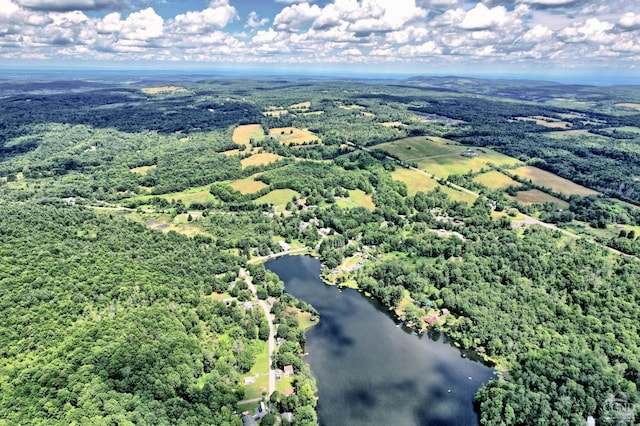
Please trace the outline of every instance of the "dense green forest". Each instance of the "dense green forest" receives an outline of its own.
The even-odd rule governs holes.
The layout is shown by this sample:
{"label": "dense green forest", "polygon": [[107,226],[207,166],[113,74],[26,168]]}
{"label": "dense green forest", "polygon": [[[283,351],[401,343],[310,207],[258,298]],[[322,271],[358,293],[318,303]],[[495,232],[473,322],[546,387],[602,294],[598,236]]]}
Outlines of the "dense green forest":
{"label": "dense green forest", "polygon": [[[0,85],[0,311],[0,424],[241,424],[241,414],[263,401],[272,406],[262,423],[289,422],[281,413],[292,413],[294,425],[317,424],[315,383],[302,357],[305,339],[302,327],[315,310],[285,293],[283,283],[259,263],[282,253],[311,253],[321,258],[326,282],[352,286],[383,303],[418,331],[443,330],[457,345],[475,351],[496,366],[499,378],[482,387],[476,396],[482,425],[581,425],[591,415],[601,424],[615,423],[605,403],[612,398],[640,404],[640,260],[640,108],[637,88],[574,87],[551,83],[421,77],[402,81],[248,80],[178,77],[160,82],[5,82]],[[299,374],[287,384],[296,392],[284,396],[284,382],[272,392],[244,380],[268,370],[270,328],[259,303],[266,302],[282,343],[273,355],[273,368],[293,365]],[[423,318],[446,309],[449,315],[428,326]],[[460,156],[469,147],[473,156]]]}

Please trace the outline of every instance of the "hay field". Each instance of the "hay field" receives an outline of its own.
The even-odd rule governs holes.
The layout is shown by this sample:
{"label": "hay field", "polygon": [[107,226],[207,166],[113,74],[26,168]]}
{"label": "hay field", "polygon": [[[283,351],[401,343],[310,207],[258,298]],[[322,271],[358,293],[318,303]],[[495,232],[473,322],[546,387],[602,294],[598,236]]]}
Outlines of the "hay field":
{"label": "hay field", "polygon": [[562,129],[566,128],[571,127],[571,123],[565,122],[554,118],[542,116],[533,116],[529,117],[516,117],[517,120],[524,121],[530,121],[534,122],[539,125],[550,128],[557,128]]}
{"label": "hay field", "polygon": [[289,106],[289,109],[309,109],[311,106],[311,102],[309,101],[304,101],[306,102],[302,102],[295,104],[293,104]]}
{"label": "hay field", "polygon": [[367,194],[361,190],[357,189],[355,190],[349,190],[349,198],[343,199],[337,199],[336,204],[340,207],[344,208],[363,207],[369,210],[372,210],[376,207],[372,200],[372,196]]}
{"label": "hay field", "polygon": [[498,171],[494,170],[477,176],[472,180],[483,185],[492,190],[497,190],[506,188],[510,186],[520,186],[520,184],[516,181]]}
{"label": "hay field", "polygon": [[406,123],[405,125],[404,123],[397,121],[393,122],[381,122],[377,124],[384,126],[385,127],[406,127]]}
{"label": "hay field", "polygon": [[638,110],[640,111],[640,103],[618,103],[614,106],[628,108]]}
{"label": "hay field", "polygon": [[563,194],[570,195],[574,194],[584,196],[598,194],[598,192],[575,183],[551,173],[532,166],[524,166],[511,171],[512,173],[526,179],[530,179],[536,185],[546,187]]}
{"label": "hay field", "polygon": [[312,133],[307,130],[300,129],[293,127],[285,127],[283,128],[274,128],[269,130],[269,135],[277,138],[283,145],[302,144],[308,142],[317,141],[321,141],[316,135]]}
{"label": "hay field", "polygon": [[437,181],[417,171],[403,168],[398,168],[390,174],[393,179],[403,182],[407,185],[408,195],[414,196],[419,191],[428,192],[440,186]]}
{"label": "hay field", "polygon": [[264,132],[262,126],[259,124],[251,124],[247,125],[241,125],[234,129],[232,139],[234,143],[241,145],[250,146],[250,139],[258,140],[262,140],[264,137]]}
{"label": "hay field", "polygon": [[489,163],[499,166],[504,165],[514,165],[523,164],[519,160],[496,152],[485,148],[477,149],[478,156],[474,157],[466,157],[459,154],[459,152],[455,154],[435,156],[419,160],[412,160],[417,163],[419,168],[444,179],[453,174],[464,174],[470,172],[476,172],[487,167]]}
{"label": "hay field", "polygon": [[418,136],[416,137],[411,137],[389,142],[375,146],[375,149],[384,151],[402,160],[412,160],[439,155],[457,155],[466,148],[452,141],[443,138],[433,137]]}
{"label": "hay field", "polygon": [[188,90],[182,87],[176,86],[160,86],[158,87],[152,87],[142,88],[141,91],[146,94],[172,93],[185,92],[189,91]]}
{"label": "hay field", "polygon": [[256,192],[267,186],[264,182],[253,180],[257,176],[255,175],[240,180],[236,180],[229,185],[234,189],[244,194],[251,194]]}
{"label": "hay field", "polygon": [[294,196],[297,198],[301,195],[298,192],[290,189],[276,189],[261,197],[253,201],[256,204],[271,204],[275,206],[276,212],[280,212],[285,210],[286,204],[292,200]]}
{"label": "hay field", "polygon": [[243,159],[241,161],[241,165],[243,169],[252,166],[258,166],[268,164],[283,158],[279,155],[271,153],[262,152]]}
{"label": "hay field", "polygon": [[559,208],[563,208],[565,209],[569,207],[568,203],[562,200],[545,193],[539,190],[535,189],[530,190],[518,192],[516,197],[508,197],[513,198],[525,205],[537,204],[541,204],[547,202],[556,204]]}

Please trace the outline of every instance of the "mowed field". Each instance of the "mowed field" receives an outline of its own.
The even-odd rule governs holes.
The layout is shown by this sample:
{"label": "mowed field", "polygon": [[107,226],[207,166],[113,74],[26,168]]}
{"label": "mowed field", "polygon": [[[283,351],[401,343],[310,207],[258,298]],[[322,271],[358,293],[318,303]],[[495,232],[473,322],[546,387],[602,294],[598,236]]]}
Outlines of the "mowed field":
{"label": "mowed field", "polygon": [[428,192],[438,188],[449,196],[452,200],[465,202],[471,204],[478,198],[468,193],[457,190],[448,186],[439,184],[437,180],[430,177],[418,171],[404,168],[397,168],[392,174],[392,179],[404,182],[407,186],[408,195],[413,196],[419,191]]}
{"label": "mowed field", "polygon": [[232,139],[234,143],[241,145],[249,146],[251,139],[258,140],[262,140],[264,137],[264,130],[260,124],[250,124],[248,125],[241,125],[234,129]]}
{"label": "mowed field", "polygon": [[253,201],[256,204],[270,204],[274,205],[276,211],[283,211],[287,203],[292,200],[294,196],[297,198],[301,195],[298,192],[290,189],[278,189],[272,191],[265,195]]}
{"label": "mowed field", "polygon": [[337,205],[343,208],[363,207],[369,210],[372,210],[376,207],[372,200],[372,196],[365,193],[364,191],[356,189],[357,190],[349,190],[349,198],[345,198],[337,199],[336,202]]}
{"label": "mowed field", "polygon": [[560,208],[569,208],[569,203],[545,193],[539,190],[535,189],[530,190],[518,192],[516,196],[512,197],[507,195],[508,198],[515,199],[525,205],[537,204],[541,204],[547,202],[556,204]]}
{"label": "mowed field", "polygon": [[521,186],[518,182],[507,176],[498,171],[489,171],[491,172],[484,173],[475,177],[474,181],[483,185],[492,190],[497,190],[504,189],[510,186]]}
{"label": "mowed field", "polygon": [[254,179],[256,175],[239,180],[236,180],[229,185],[234,189],[244,194],[251,194],[256,192],[267,186],[264,182],[258,181]]}
{"label": "mowed field", "polygon": [[314,134],[306,130],[300,129],[293,127],[285,127],[283,128],[276,128],[270,129],[269,134],[271,136],[275,136],[282,144],[286,145],[297,144],[301,144],[314,141],[320,141],[320,139]]}
{"label": "mowed field", "polygon": [[[416,163],[419,169],[424,170],[440,178],[446,179],[453,174],[462,174],[472,171],[479,171],[490,163],[497,166],[504,165],[517,165],[523,163],[516,159],[499,153],[487,148],[477,148],[460,145],[452,141],[443,138],[422,136],[402,139],[376,146],[376,148],[403,160]],[[468,149],[472,150],[478,155],[474,157],[467,157],[459,154]]]}
{"label": "mowed field", "polygon": [[263,152],[264,153],[259,153],[243,159],[241,161],[241,165],[243,169],[252,166],[258,166],[268,164],[272,162],[276,161],[282,158],[281,156],[273,153],[269,153]]}
{"label": "mowed field", "polygon": [[511,171],[513,174],[532,181],[536,185],[549,188],[556,192],[568,195],[577,194],[575,195],[585,196],[598,194],[599,192],[574,183],[568,180],[551,173],[532,166],[524,166]]}

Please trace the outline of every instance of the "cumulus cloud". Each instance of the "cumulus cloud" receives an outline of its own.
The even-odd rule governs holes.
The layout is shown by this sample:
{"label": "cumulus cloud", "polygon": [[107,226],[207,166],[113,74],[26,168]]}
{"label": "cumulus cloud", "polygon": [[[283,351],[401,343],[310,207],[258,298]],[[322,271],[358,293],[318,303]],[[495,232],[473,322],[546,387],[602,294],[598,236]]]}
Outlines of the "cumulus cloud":
{"label": "cumulus cloud", "polygon": [[519,0],[518,3],[528,4],[533,6],[550,7],[573,6],[579,3],[583,3],[583,0]]}
{"label": "cumulus cloud", "polygon": [[640,29],[640,14],[636,14],[632,12],[628,12],[623,15],[618,22],[618,26],[626,30],[633,30]]}
{"label": "cumulus cloud", "polygon": [[522,39],[527,42],[541,42],[546,40],[550,38],[554,33],[546,26],[537,24],[526,32],[523,36]]}
{"label": "cumulus cloud", "polygon": [[254,11],[252,11],[248,16],[247,23],[246,21],[245,27],[254,28],[260,27],[265,25],[269,22],[269,18],[260,18],[258,14]]}
{"label": "cumulus cloud", "polygon": [[82,11],[99,10],[122,10],[130,8],[132,4],[127,0],[17,0],[19,5],[32,10],[49,11],[56,11],[61,12],[78,10]]}
{"label": "cumulus cloud", "polygon": [[503,6],[497,6],[490,9],[480,2],[474,8],[470,10],[465,14],[464,19],[460,22],[459,27],[468,30],[479,30],[488,29],[493,27],[502,25],[508,21],[506,8]]}
{"label": "cumulus cloud", "polygon": [[605,21],[601,21],[597,18],[591,18],[582,23],[578,23],[559,32],[559,35],[564,41],[574,43],[584,42],[609,43],[614,40],[614,35],[608,32],[615,26]]}
{"label": "cumulus cloud", "polygon": [[121,38],[130,40],[145,41],[151,39],[157,38],[163,35],[163,26],[164,22],[163,18],[156,14],[153,8],[148,8],[138,12],[132,13],[123,21],[119,34]]}
{"label": "cumulus cloud", "polygon": [[179,33],[197,34],[209,31],[222,29],[235,20],[239,18],[235,7],[231,6],[227,0],[212,0],[208,8],[201,11],[190,11],[184,14],[177,15],[173,21],[172,30]]}
{"label": "cumulus cloud", "polygon": [[316,5],[310,5],[307,2],[285,7],[282,11],[275,16],[273,26],[278,30],[295,32],[301,29],[313,21],[321,15],[321,9]]}

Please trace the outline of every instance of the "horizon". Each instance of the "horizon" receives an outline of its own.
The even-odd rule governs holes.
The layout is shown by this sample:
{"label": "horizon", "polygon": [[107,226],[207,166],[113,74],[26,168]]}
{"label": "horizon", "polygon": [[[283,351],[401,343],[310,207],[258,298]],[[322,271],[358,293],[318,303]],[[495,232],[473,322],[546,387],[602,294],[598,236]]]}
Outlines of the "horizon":
{"label": "horizon", "polygon": [[485,78],[503,77],[610,85],[617,81],[636,82],[640,60],[640,4],[619,0],[603,4],[602,0],[323,0],[267,0],[260,2],[243,0],[0,0],[0,69],[48,68],[65,69],[154,69],[198,72],[202,71],[331,76],[369,76],[452,75]]}

